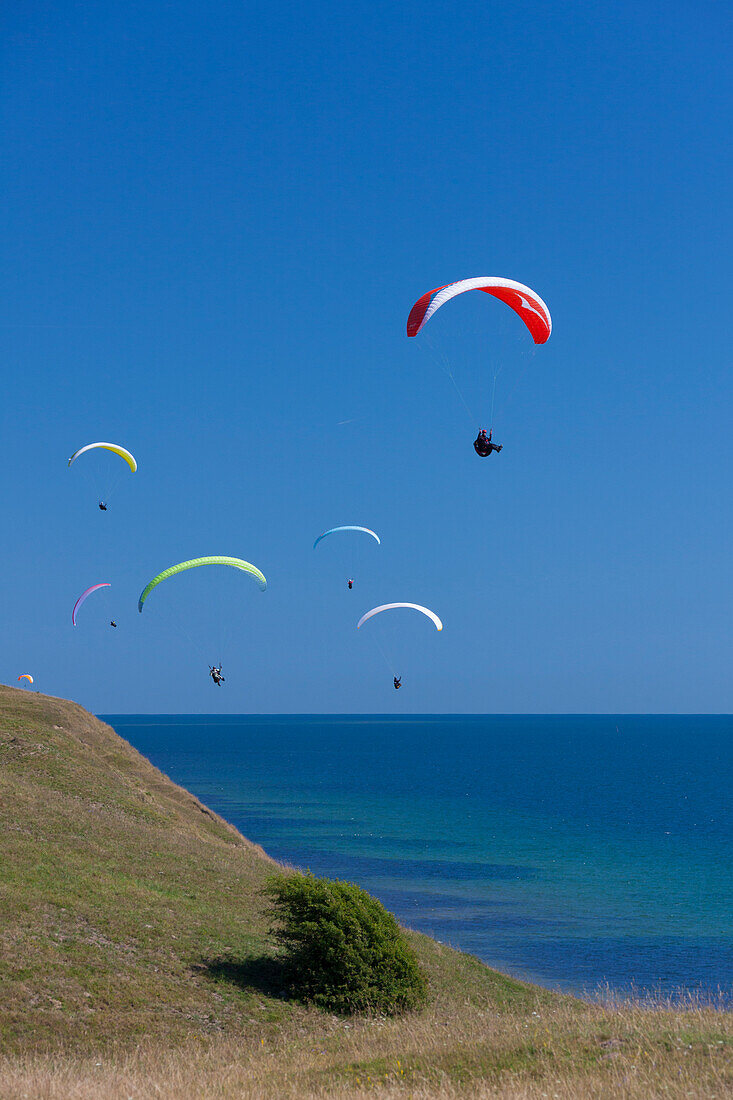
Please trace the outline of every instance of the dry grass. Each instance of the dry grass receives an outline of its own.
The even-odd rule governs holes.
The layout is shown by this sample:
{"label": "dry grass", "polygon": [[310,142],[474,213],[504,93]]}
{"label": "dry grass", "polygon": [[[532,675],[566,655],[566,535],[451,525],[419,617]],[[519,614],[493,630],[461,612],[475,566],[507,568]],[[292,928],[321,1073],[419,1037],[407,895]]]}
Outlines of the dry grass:
{"label": "dry grass", "polygon": [[733,1015],[694,1005],[685,1011],[646,1005],[589,1005],[515,981],[423,936],[411,935],[430,982],[431,1003],[425,1012],[400,1019],[341,1019],[304,1008],[281,997],[258,891],[274,865],[263,852],[162,775],[111,730],[73,704],[0,687],[0,1022],[0,1099],[122,1098],[359,1097],[653,1098],[733,1096]]}
{"label": "dry grass", "polygon": [[721,1098],[733,1095],[733,1030],[729,1016],[707,1010],[676,1012],[628,1007],[621,1011],[561,1002],[519,1014],[469,1008],[455,1015],[437,1011],[399,1021],[345,1021],[306,1013],[298,1028],[279,1035],[254,1034],[245,1042],[220,1037],[191,1045],[184,1050],[147,1045],[134,1052],[111,1052],[105,1057],[28,1056],[0,1062],[0,1094],[4,1100],[18,1100],[22,1097],[73,1100],[162,1097],[166,1100],[228,1100],[235,1097],[433,1097],[578,1098]]}

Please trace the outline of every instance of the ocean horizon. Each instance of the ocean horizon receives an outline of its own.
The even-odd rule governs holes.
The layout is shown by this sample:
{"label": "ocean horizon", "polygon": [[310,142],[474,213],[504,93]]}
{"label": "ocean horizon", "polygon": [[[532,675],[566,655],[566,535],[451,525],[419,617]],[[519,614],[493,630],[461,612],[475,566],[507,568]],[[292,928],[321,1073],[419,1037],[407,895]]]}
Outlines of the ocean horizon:
{"label": "ocean horizon", "polygon": [[733,715],[100,715],[158,767],[277,859],[325,876],[353,880],[379,898],[406,925],[476,956],[499,970],[556,989],[587,996],[607,991],[733,1002],[733,810],[729,799],[733,776]]}

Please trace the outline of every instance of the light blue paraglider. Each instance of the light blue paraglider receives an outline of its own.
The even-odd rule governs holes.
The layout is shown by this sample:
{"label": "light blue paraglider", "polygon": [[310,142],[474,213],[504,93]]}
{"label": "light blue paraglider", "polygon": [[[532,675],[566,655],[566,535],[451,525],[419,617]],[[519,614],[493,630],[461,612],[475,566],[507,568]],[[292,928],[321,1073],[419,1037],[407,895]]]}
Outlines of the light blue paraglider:
{"label": "light blue paraglider", "polygon": [[352,525],[345,525],[335,527],[324,532],[314,541],[314,550],[320,541],[330,535],[339,532],[344,532],[348,531],[365,533],[375,539],[377,543],[381,545],[381,541],[378,535],[372,530],[362,526]]}

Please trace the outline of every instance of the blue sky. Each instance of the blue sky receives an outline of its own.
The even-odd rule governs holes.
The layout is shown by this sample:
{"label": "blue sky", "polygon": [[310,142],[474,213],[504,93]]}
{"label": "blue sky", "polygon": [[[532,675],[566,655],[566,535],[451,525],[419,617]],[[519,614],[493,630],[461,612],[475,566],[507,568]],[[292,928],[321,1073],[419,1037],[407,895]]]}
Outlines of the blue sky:
{"label": "blue sky", "polygon": [[[3,55],[0,339],[5,380],[0,424],[5,456],[1,679],[32,671],[40,690],[77,699],[98,712],[325,711],[731,711],[731,544],[733,529],[730,345],[730,25],[722,4],[419,4],[35,3],[6,6]],[[482,274],[507,276],[532,285],[552,308],[552,340],[533,355],[513,314],[479,293],[453,303],[431,322],[431,340],[447,357],[471,409],[471,418],[427,347],[404,337],[411,302],[434,285]],[[120,441],[137,455],[140,471],[120,478],[106,515],[98,512],[92,472],[65,466],[71,451],[94,438]],[[140,617],[136,597],[149,578],[172,562],[209,553],[243,556],[266,572],[267,594],[226,570],[199,570],[156,590]],[[337,523],[361,523],[380,531],[382,548],[358,547],[355,591],[344,587],[351,565],[345,545],[311,548],[317,533]],[[442,635],[417,616],[394,616],[374,638],[353,628],[366,607],[396,599],[428,604],[445,620]],[[494,427],[503,454],[477,460],[470,442],[490,414],[490,384],[500,360]],[[70,608],[83,587],[105,580],[113,585],[91,598],[72,629]],[[219,692],[207,679],[207,664],[222,659],[227,683]],[[393,692],[390,667],[403,674],[405,689]]]}

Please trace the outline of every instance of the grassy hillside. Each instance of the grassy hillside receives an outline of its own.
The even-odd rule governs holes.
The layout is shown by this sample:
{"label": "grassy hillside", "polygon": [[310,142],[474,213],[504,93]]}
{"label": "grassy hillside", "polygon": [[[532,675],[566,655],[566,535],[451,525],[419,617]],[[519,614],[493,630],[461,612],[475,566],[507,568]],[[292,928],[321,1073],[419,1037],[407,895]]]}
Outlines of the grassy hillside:
{"label": "grassy hillside", "polygon": [[590,1006],[515,981],[422,936],[411,935],[430,980],[431,1004],[426,1012],[400,1020],[341,1020],[289,1002],[282,996],[258,890],[275,865],[264,852],[155,769],[112,730],[73,703],[0,686],[0,1097],[196,1097],[348,1095],[443,1096],[724,1096],[733,1093],[731,1016],[709,1010],[683,1012]]}

